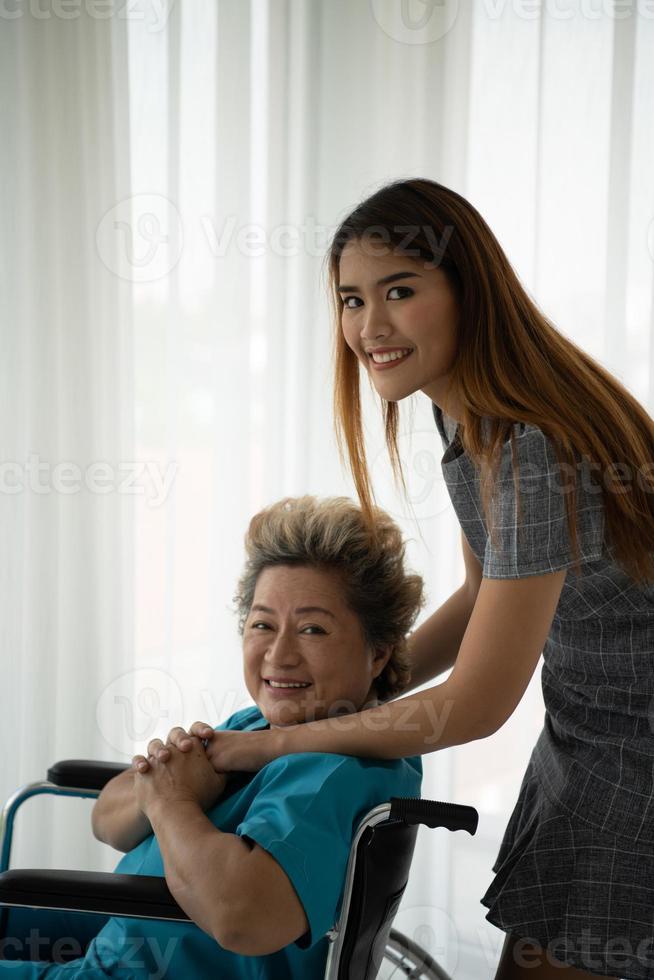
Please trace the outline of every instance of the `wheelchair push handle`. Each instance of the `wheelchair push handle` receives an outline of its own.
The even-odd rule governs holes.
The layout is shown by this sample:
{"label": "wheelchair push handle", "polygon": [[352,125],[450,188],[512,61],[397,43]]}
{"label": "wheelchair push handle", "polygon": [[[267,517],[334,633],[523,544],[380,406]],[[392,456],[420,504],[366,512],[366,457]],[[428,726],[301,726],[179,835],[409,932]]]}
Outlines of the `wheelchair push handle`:
{"label": "wheelchair push handle", "polygon": [[406,798],[390,797],[391,807],[388,819],[399,819],[408,824],[424,824],[432,828],[445,827],[450,831],[465,830],[474,836],[478,825],[478,813],[474,807],[447,802],[426,800],[418,798]]}

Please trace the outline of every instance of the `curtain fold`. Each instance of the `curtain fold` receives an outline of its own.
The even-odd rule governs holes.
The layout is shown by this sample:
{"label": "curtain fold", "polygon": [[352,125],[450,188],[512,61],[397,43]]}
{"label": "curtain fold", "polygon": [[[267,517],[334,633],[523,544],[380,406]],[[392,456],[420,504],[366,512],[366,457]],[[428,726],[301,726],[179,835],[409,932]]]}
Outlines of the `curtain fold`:
{"label": "curtain fold", "polygon": [[[96,252],[96,229],[104,213],[129,191],[129,128],[126,77],[126,29],[123,21],[102,22],[83,15],[71,21],[23,16],[2,25],[0,59],[3,143],[2,380],[2,606],[2,745],[0,783],[3,802],[17,786],[41,778],[58,758],[106,758],[109,744],[120,744],[122,720],[102,712],[104,690],[132,666],[134,654],[133,498],[120,490],[125,462],[134,460],[132,320],[131,286],[105,266]],[[88,831],[91,801],[51,801],[41,796],[29,802],[17,824],[12,862],[15,866],[97,866],[97,846]]]}

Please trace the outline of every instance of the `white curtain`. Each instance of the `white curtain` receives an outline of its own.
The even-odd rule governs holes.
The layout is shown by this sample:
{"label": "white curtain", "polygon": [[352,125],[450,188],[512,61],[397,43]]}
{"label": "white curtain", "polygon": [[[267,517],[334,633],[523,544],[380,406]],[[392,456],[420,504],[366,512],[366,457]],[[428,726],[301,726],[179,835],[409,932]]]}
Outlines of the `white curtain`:
{"label": "white curtain", "polygon": [[[27,4],[0,25],[2,123],[2,513],[2,800],[63,757],[128,761],[149,739],[201,718],[215,725],[247,702],[232,597],[243,560],[243,535],[254,512],[285,494],[356,495],[336,451],[331,408],[331,338],[323,255],[331,234],[352,205],[390,179],[424,175],[452,187],[470,200],[490,223],[529,292],[560,329],[617,375],[652,413],[654,240],[654,22],[645,5],[579,0],[538,6],[521,0],[430,4],[417,0],[181,0],[139,3],[69,8],[75,16],[37,17]],[[423,797],[474,805],[481,816],[476,836],[421,828],[411,879],[395,921],[461,980],[492,976],[504,935],[485,920],[482,896],[544,712],[538,668],[517,711],[494,738],[424,756]],[[420,393],[402,406],[401,451],[412,501],[408,509],[394,487],[384,446],[379,401],[363,383],[368,450],[377,497],[406,531],[409,564],[426,578],[430,614],[463,580],[460,532],[440,474],[441,446],[427,399]],[[11,866],[112,869],[119,855],[91,838],[91,802],[36,798],[19,815]],[[38,491],[34,457],[43,467]]]}
{"label": "white curtain", "polygon": [[[19,5],[5,5],[0,23],[0,85],[2,140],[0,294],[2,298],[0,529],[2,536],[0,575],[1,705],[0,796],[4,802],[18,786],[43,779],[56,760],[114,758],[125,750],[124,720],[106,706],[117,678],[134,671],[134,606],[138,600],[134,575],[134,498],[120,489],[135,452],[133,355],[134,327],[130,285],[108,271],[98,255],[94,236],[102,214],[129,192],[126,30],[125,21],[35,16]],[[98,844],[88,832],[92,800],[57,800],[41,795],[25,803],[18,815],[11,866],[91,868],[98,865]],[[109,240],[104,262],[116,265]]]}

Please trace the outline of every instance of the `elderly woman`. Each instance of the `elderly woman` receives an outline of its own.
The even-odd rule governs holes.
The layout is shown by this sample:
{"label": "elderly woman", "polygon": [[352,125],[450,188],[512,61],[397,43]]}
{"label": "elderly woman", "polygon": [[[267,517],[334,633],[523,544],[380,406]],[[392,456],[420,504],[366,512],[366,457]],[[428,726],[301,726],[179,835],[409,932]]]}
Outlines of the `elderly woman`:
{"label": "elderly woman", "polygon": [[[189,923],[12,909],[4,946],[6,959],[32,961],[0,964],[15,977],[108,976],[138,978],[318,978],[324,974],[328,944],[325,934],[338,918],[348,856],[358,822],[369,809],[393,796],[420,796],[422,770],[420,757],[384,761],[315,751],[282,756],[256,772],[222,773],[213,769],[211,742],[173,727],[165,744],[156,738],[148,744],[148,757],[134,756],[132,767],[110,781],[97,799],[91,816],[95,837],[126,853],[115,872],[164,876],[175,899],[193,921]],[[246,537],[247,561],[235,598],[243,647],[244,679],[254,705],[233,713],[217,730],[262,730],[363,711],[403,691],[411,680],[405,640],[424,601],[422,577],[405,572],[401,531],[382,510],[375,508],[378,541],[372,544],[359,508],[345,497],[323,499],[306,496],[281,500],[253,517]],[[38,955],[24,956],[29,930],[39,931]],[[49,944],[59,965],[44,962],[43,946]]]}

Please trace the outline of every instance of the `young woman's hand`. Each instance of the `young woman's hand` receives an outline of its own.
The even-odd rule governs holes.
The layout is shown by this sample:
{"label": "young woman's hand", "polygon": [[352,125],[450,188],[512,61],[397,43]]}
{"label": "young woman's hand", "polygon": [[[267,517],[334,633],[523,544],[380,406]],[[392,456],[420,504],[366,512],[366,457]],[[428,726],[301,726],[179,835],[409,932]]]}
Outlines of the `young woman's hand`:
{"label": "young woman's hand", "polygon": [[266,730],[250,731],[228,730],[216,731],[204,722],[194,722],[188,732],[206,741],[206,755],[216,772],[255,772],[281,755],[286,754],[288,750],[282,745],[281,730]]}
{"label": "young woman's hand", "polygon": [[[206,754],[200,739],[192,736],[190,749],[182,750],[171,743],[163,747],[166,751],[166,759],[158,757],[159,748],[152,744],[161,740],[152,740],[147,749],[154,748],[155,752],[149,754],[147,770],[141,770],[135,765],[134,791],[137,802],[146,817],[153,804],[189,801],[197,803],[204,812],[212,808],[223,794],[228,780],[228,774],[215,771]],[[135,761],[144,757],[134,756]]]}

